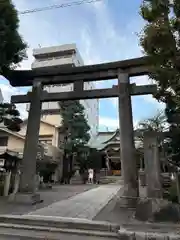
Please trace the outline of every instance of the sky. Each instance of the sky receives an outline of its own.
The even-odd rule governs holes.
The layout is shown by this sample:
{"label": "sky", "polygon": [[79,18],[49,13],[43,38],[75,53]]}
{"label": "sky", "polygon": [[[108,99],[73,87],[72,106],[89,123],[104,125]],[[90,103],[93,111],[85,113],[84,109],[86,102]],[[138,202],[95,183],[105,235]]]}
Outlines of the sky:
{"label": "sky", "polygon": [[[139,14],[139,10],[142,0],[103,0],[99,2],[47,11],[23,15],[19,15],[20,21],[20,26],[19,31],[23,38],[28,43],[28,59],[22,62],[18,68],[21,69],[30,69],[33,61],[32,48],[43,47],[72,43],[76,43],[78,49],[84,61],[84,64],[95,64],[105,62],[116,61],[143,56],[143,52],[139,45],[139,37],[138,35],[144,26],[144,22]],[[99,101],[99,130],[113,130],[117,129],[119,124],[118,117],[118,103],[116,98],[104,99]],[[159,103],[149,95],[144,96],[138,96],[132,97],[133,119],[135,125],[140,121],[154,115],[160,109],[164,107],[161,103]],[[74,0],[45,0],[41,1],[33,0],[12,0],[18,11],[48,6],[55,4],[68,3]],[[3,93],[4,100],[9,102],[11,95],[24,94],[30,89],[26,88],[14,88],[10,86],[8,81],[0,77],[0,87]],[[152,83],[146,75],[141,77],[131,78],[130,81],[140,85]],[[107,88],[117,83],[117,80],[109,80],[96,83],[97,88]],[[18,108],[21,112],[22,118],[27,117],[27,113],[24,104],[19,104]]]}

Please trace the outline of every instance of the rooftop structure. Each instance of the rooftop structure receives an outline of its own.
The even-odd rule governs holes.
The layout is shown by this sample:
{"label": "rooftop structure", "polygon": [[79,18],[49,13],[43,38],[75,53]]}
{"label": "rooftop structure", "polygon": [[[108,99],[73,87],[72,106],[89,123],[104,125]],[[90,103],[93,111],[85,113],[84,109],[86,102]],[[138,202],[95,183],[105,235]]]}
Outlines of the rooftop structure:
{"label": "rooftop structure", "polygon": [[42,69],[40,68],[46,69],[44,68],[50,69],[55,68],[61,66],[81,66],[83,65],[83,61],[75,44],[64,44],[66,45],[54,46],[50,47],[38,48],[33,50],[33,55],[35,59],[35,60],[32,64],[32,69]]}

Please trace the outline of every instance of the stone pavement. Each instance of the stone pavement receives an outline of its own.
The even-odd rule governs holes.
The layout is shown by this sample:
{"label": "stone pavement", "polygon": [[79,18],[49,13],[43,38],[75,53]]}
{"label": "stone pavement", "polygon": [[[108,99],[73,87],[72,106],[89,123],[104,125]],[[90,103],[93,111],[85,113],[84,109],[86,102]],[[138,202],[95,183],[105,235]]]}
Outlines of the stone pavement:
{"label": "stone pavement", "polygon": [[56,216],[74,218],[80,218],[92,220],[109,202],[118,192],[122,187],[122,185],[118,184],[110,184],[108,185],[103,185],[77,195],[66,200],[63,200],[52,204],[48,206],[29,213],[30,215],[51,216]]}
{"label": "stone pavement", "polygon": [[52,188],[53,189],[48,189],[39,191],[39,192],[41,196],[44,201],[41,203],[34,205],[29,205],[10,203],[6,200],[6,198],[1,197],[0,200],[0,215],[5,214],[19,215],[26,214],[28,213],[47,206],[59,201],[64,200],[81,193],[95,188],[98,186],[96,185],[57,185]]}
{"label": "stone pavement", "polygon": [[[121,225],[123,224],[135,222],[140,222],[134,219],[134,209],[124,208],[120,207],[119,200],[123,194],[123,187],[118,194],[118,195],[113,198],[95,217],[94,220],[99,221],[105,221],[113,223],[117,223]],[[139,186],[140,197],[144,198],[146,195],[146,188]]]}

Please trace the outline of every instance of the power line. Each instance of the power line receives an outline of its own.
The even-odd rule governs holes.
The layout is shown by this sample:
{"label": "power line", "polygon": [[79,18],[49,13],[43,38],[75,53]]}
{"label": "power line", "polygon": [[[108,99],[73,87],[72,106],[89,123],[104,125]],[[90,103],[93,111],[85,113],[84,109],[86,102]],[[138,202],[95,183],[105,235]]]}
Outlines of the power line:
{"label": "power line", "polygon": [[45,11],[56,9],[68,7],[76,6],[84,4],[88,4],[103,1],[101,0],[82,0],[80,1],[75,1],[68,3],[58,4],[45,7],[32,9],[27,10],[23,11],[21,11],[17,12],[21,15],[23,15],[33,13]]}

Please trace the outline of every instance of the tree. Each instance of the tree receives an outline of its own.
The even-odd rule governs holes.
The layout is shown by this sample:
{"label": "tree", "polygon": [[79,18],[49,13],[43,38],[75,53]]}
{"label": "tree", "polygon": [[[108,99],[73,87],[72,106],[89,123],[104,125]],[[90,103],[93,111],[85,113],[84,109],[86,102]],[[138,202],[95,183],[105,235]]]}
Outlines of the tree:
{"label": "tree", "polygon": [[94,148],[90,148],[89,150],[88,161],[88,168],[91,168],[98,171],[99,170],[101,169],[102,165],[102,155],[98,150]]}
{"label": "tree", "polygon": [[[139,122],[136,129],[134,130],[138,133],[136,139],[138,141],[137,150],[137,156],[138,160],[141,160],[141,162],[137,164],[142,166],[141,167],[141,169],[143,165],[143,161],[142,160],[144,156],[143,144],[144,136],[143,136],[146,131],[150,131],[161,132],[165,131],[167,129],[166,122],[166,117],[163,111],[158,111],[154,116],[150,117]],[[160,143],[164,143],[163,141]]]}
{"label": "tree", "polygon": [[71,152],[88,143],[88,142],[90,138],[89,132],[90,128],[85,117],[83,105],[77,100],[75,101],[64,101],[60,102],[61,115],[63,120],[62,119],[62,124],[66,132],[66,140],[65,148],[67,152]]}
{"label": "tree", "polygon": [[138,139],[140,144],[138,145],[143,146],[143,136],[144,132],[149,131],[163,132],[164,131],[167,129],[166,118],[165,113],[164,115],[163,111],[159,111],[153,116],[148,118],[141,121],[139,121],[135,130],[138,134]]}
{"label": "tree", "polygon": [[0,71],[1,73],[5,72],[9,69],[16,67],[18,63],[20,63],[26,56],[26,50],[27,46],[18,32],[19,25],[19,21],[17,11],[13,5],[11,0],[1,0],[0,7],[0,54],[1,52],[0,59]]}
{"label": "tree", "polygon": [[179,82],[180,78],[180,66],[179,62],[180,56],[179,57],[180,41],[180,0],[168,1],[170,0],[144,0],[141,9],[140,13],[143,18],[147,23],[142,32],[140,38],[140,44],[143,48],[144,52],[148,57],[149,64],[152,66],[151,73],[149,76],[152,79],[157,83],[158,87],[158,91],[154,97],[160,101],[163,101],[166,105],[165,113],[167,117],[167,120],[170,125],[171,138],[169,144],[170,150],[171,148],[172,159],[174,163],[179,164],[180,154],[180,120],[179,116],[180,110],[180,86]]}
{"label": "tree", "polygon": [[18,132],[19,130],[20,132],[20,126],[22,122],[23,121],[19,118],[20,114],[18,110],[17,110],[15,105],[14,104],[6,103],[1,103],[0,106],[0,123],[3,123],[9,130]]}
{"label": "tree", "polygon": [[63,170],[63,175],[67,175],[68,173],[68,168],[70,168],[70,172],[72,172],[72,170],[73,153],[74,153],[78,154],[77,159],[79,158],[82,162],[82,156],[85,162],[85,158],[86,146],[90,138],[90,136],[89,132],[90,128],[85,117],[83,105],[77,100],[73,101],[63,101],[59,102],[60,106],[60,111],[62,118],[62,125],[64,129],[65,134],[64,149]]}
{"label": "tree", "polygon": [[164,111],[158,111],[154,116],[150,117],[139,122],[137,126],[137,130],[139,130],[143,132],[147,131],[151,131],[162,132],[166,129],[166,117],[163,112]]}
{"label": "tree", "polygon": [[[27,46],[18,32],[19,25],[19,21],[17,12],[11,0],[1,0],[0,3],[0,74],[6,74],[8,70],[16,67],[26,56],[26,50]],[[9,129],[13,131],[20,131],[20,125],[22,121],[19,117],[19,113],[15,106],[15,105],[7,103],[0,103],[0,122],[3,122],[5,126]]]}

